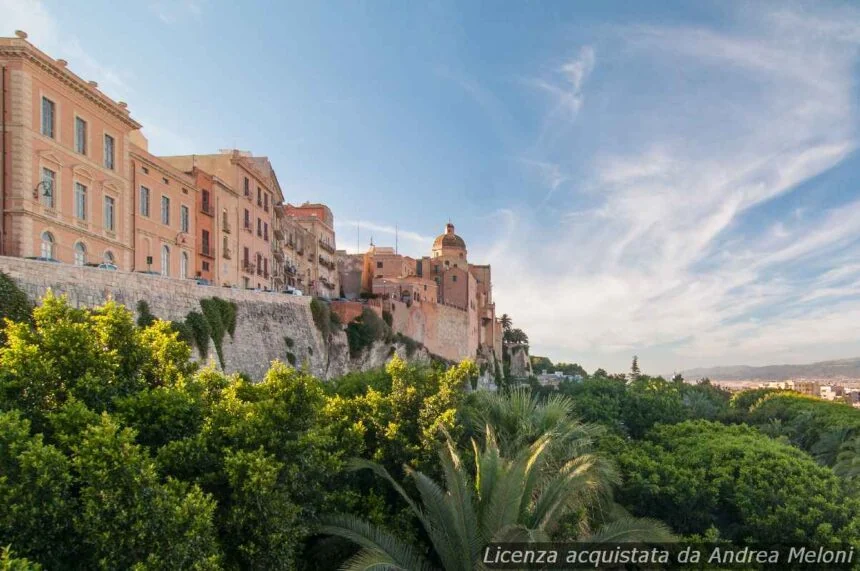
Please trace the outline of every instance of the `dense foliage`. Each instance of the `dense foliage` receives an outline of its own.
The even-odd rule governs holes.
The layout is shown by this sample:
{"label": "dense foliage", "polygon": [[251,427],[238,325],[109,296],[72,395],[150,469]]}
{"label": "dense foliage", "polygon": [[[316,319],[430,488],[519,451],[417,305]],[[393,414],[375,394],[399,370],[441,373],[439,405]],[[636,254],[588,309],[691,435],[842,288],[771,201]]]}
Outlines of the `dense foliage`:
{"label": "dense foliage", "polygon": [[[0,353],[0,533],[0,569],[50,569],[335,569],[350,560],[354,565],[399,562],[406,568],[473,569],[479,548],[495,538],[665,540],[679,534],[765,541],[773,539],[854,540],[860,535],[857,495],[857,410],[781,393],[734,397],[706,382],[694,385],[641,374],[612,376],[603,371],[539,394],[522,389],[498,393],[468,391],[478,372],[474,364],[415,366],[394,357],[384,369],[350,374],[327,383],[277,361],[261,380],[200,367],[191,360],[192,349],[236,331],[236,307],[213,299],[184,321],[185,330],[138,308],[139,323],[125,307],[111,302],[91,310],[71,308],[65,299],[48,294],[37,308],[4,325]],[[361,328],[388,327],[375,313],[376,323],[360,322],[353,335],[374,336]],[[829,437],[841,444],[817,454]],[[290,338],[272,341],[292,347]]]}

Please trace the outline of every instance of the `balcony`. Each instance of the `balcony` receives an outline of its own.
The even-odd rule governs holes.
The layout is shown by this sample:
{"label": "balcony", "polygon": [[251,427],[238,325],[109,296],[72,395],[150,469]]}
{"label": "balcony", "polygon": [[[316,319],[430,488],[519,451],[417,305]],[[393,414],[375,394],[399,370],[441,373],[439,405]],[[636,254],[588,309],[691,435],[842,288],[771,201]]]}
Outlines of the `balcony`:
{"label": "balcony", "polygon": [[222,231],[226,233],[231,233],[231,227],[229,223],[226,218],[222,220]]}
{"label": "balcony", "polygon": [[332,246],[320,240],[319,243],[320,247],[331,254],[335,254],[335,248]]}
{"label": "balcony", "polygon": [[284,253],[280,249],[275,248],[273,251],[274,258],[279,261],[284,261],[285,257],[284,258]]}
{"label": "balcony", "polygon": [[243,260],[242,267],[243,271],[250,274],[254,274],[256,266],[248,260]]}
{"label": "balcony", "polygon": [[214,258],[215,253],[213,248],[208,244],[206,243],[201,243],[198,247],[198,253],[205,257]]}
{"label": "balcony", "polygon": [[274,237],[280,240],[285,240],[285,235],[282,229],[278,228],[274,229],[273,230]]}
{"label": "balcony", "polygon": [[243,229],[249,233],[253,234],[253,231],[251,226],[249,222],[246,222],[243,227]]}
{"label": "balcony", "polygon": [[295,266],[290,264],[285,264],[284,268],[286,273],[289,275],[293,275],[293,276],[297,275],[299,269]]}
{"label": "balcony", "polygon": [[329,269],[330,270],[334,270],[336,266],[334,262],[327,261],[326,259],[321,256],[319,256],[319,261],[320,265]]}
{"label": "balcony", "polygon": [[214,218],[214,206],[210,203],[205,201],[201,203],[200,212]]}
{"label": "balcony", "polygon": [[223,258],[228,259],[228,260],[232,258],[232,253],[230,249],[228,248],[224,248],[222,252]]}
{"label": "balcony", "polygon": [[252,194],[250,190],[251,189],[245,189],[244,194],[244,196],[247,200],[252,201]]}

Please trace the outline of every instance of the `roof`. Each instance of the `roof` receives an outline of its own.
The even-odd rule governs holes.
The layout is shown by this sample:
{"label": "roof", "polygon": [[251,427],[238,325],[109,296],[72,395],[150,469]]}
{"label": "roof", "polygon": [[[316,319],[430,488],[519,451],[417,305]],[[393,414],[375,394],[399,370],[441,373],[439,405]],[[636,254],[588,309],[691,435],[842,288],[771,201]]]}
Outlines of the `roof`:
{"label": "roof", "polygon": [[433,249],[446,248],[457,248],[465,250],[467,248],[464,240],[454,232],[454,225],[449,222],[446,226],[445,233],[441,234],[434,240]]}

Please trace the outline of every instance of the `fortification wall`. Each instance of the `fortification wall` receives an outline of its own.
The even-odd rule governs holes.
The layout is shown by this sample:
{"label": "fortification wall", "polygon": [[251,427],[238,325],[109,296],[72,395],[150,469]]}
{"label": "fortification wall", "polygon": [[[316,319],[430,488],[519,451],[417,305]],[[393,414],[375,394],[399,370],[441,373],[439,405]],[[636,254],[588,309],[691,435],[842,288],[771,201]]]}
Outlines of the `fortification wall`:
{"label": "fortification wall", "polygon": [[[289,351],[295,355],[297,367],[306,365],[311,373],[321,378],[329,378],[352,370],[344,332],[335,334],[331,344],[326,344],[314,324],[310,308],[310,298],[277,294],[198,285],[192,280],[182,280],[144,274],[114,271],[5,257],[0,257],[0,270],[6,273],[36,302],[51,288],[55,294],[66,294],[75,307],[93,307],[112,299],[136,312],[137,301],[146,300],[153,314],[161,319],[182,320],[190,310],[201,311],[199,300],[215,296],[235,302],[237,306],[237,323],[234,337],[226,336],[223,345],[226,372],[245,372],[253,378],[262,378],[273,359],[279,359],[286,362],[288,349],[285,337],[293,339],[293,346]],[[216,360],[212,349],[208,360]],[[373,363],[362,363],[362,368],[370,367]]]}
{"label": "fortification wall", "polygon": [[478,331],[474,313],[453,307],[434,303],[413,302],[409,305],[396,300],[385,300],[386,309],[392,313],[392,329],[423,344],[429,352],[449,360],[456,361],[468,358],[475,359],[478,343]]}

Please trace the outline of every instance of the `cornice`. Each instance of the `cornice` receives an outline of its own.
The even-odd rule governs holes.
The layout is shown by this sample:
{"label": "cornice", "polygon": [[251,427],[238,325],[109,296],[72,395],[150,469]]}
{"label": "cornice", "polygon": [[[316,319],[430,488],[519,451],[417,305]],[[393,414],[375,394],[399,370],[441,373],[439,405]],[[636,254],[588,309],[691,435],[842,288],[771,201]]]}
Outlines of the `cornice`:
{"label": "cornice", "polygon": [[143,126],[130,117],[128,110],[112,100],[72,72],[66,68],[59,65],[53,60],[26,41],[6,38],[0,40],[0,57],[15,57],[25,59],[60,81],[133,129],[139,129]]}

